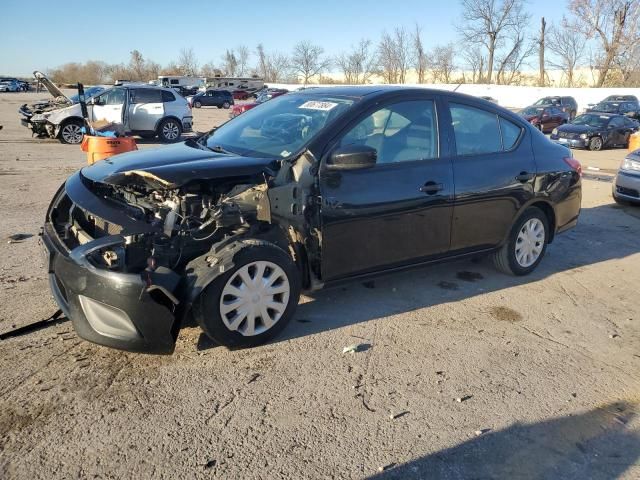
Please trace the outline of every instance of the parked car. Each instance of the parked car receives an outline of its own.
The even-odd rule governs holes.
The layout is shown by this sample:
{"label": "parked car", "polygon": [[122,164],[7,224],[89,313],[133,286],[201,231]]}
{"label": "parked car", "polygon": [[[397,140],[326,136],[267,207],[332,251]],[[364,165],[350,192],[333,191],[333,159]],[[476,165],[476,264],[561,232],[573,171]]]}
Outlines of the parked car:
{"label": "parked car", "polygon": [[245,90],[234,90],[232,93],[233,99],[238,100],[245,100],[249,98],[251,94],[249,91]]}
{"label": "parked car", "polygon": [[628,146],[630,135],[640,129],[640,124],[628,117],[616,114],[596,113],[587,113],[577,117],[570,123],[554,129],[550,137],[554,141],[575,148],[586,148],[597,151],[607,147]]}
{"label": "parked car", "polygon": [[640,205],[640,150],[636,150],[626,156],[621,165],[613,182],[612,193],[614,200],[618,203],[628,203]]}
{"label": "parked car", "polygon": [[560,108],[564,112],[569,114],[569,121],[576,117],[577,113],[577,102],[573,97],[569,96],[547,96],[549,97],[544,97],[535,102],[533,106],[553,105]]}
{"label": "parked car", "polygon": [[[183,132],[192,131],[192,112],[186,100],[171,89],[143,84],[127,84],[122,86],[113,87],[89,99],[87,106],[90,121],[106,120],[111,122],[122,123],[127,132],[149,138],[157,135],[163,142],[174,142],[179,140]],[[75,144],[81,143],[83,136],[82,130],[84,123],[81,110],[81,106],[65,95],[42,73],[34,72],[35,76],[48,90],[54,98],[53,102],[43,107],[41,103],[33,105],[23,104],[19,111],[22,116],[21,123],[32,130],[35,135],[59,139],[62,143]]]}
{"label": "parked car", "polygon": [[205,92],[201,92],[193,96],[189,99],[191,105],[196,108],[200,108],[204,106],[215,106],[215,107],[227,109],[235,103],[231,93],[225,90],[208,90]]}
{"label": "parked car", "polygon": [[353,279],[465,256],[491,255],[499,271],[523,276],[537,268],[554,236],[577,225],[581,199],[581,167],[569,149],[551,142],[517,114],[473,97],[447,91],[402,87],[359,86],[314,89],[278,97],[222,125],[202,137],[165,148],[126,153],[76,171],[56,193],[46,215],[42,238],[47,251],[51,293],[82,339],[127,350],[170,354],[183,319],[189,314],[214,341],[226,346],[247,347],[264,343],[282,331],[293,315],[301,293]]}
{"label": "parked car", "polygon": [[520,113],[527,121],[544,133],[551,132],[554,128],[566,123],[569,121],[569,114],[563,111],[559,107],[551,106],[531,106],[522,110]]}
{"label": "parked car", "polygon": [[0,91],[11,92],[18,92],[23,90],[21,84],[16,80],[6,80],[0,82]]}
{"label": "parked car", "polygon": [[640,120],[640,104],[636,101],[610,101],[606,102],[602,102],[586,110],[587,113],[596,112],[608,113],[625,115],[635,119]]}
{"label": "parked car", "polygon": [[233,118],[267,101],[285,94],[289,91],[285,89],[265,89],[259,94],[254,102],[236,105],[234,105],[230,113],[230,117]]}

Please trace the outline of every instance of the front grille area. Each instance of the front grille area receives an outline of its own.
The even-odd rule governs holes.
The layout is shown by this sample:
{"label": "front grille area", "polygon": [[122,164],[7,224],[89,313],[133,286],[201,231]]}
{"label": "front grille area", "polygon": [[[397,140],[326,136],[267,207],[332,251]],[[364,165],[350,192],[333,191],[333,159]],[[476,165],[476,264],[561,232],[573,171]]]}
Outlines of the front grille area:
{"label": "front grille area", "polygon": [[559,131],[559,137],[562,138],[574,138],[574,134],[566,132]]}
{"label": "front grille area", "polygon": [[629,188],[618,186],[616,186],[616,190],[619,194],[627,196],[636,198],[640,198],[640,194],[637,190]]}
{"label": "front grille area", "polygon": [[120,234],[122,230],[121,226],[111,223],[99,217],[95,216],[84,210],[74,205],[72,215],[73,225],[80,228],[90,236],[93,238],[99,238],[104,236]]}

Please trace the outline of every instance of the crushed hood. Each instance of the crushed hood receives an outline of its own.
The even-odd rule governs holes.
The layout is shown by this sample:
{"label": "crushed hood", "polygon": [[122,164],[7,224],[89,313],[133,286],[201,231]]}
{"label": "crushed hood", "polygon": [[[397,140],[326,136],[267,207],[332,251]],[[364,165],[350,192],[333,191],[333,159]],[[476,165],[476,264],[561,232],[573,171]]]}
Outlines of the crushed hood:
{"label": "crushed hood", "polygon": [[65,95],[62,92],[54,83],[50,81],[46,75],[38,71],[34,71],[33,74],[36,79],[42,83],[52,96],[57,99],[61,98],[71,103],[72,103],[70,99]]}
{"label": "crushed hood", "polygon": [[82,169],[82,175],[92,181],[114,185],[142,185],[148,188],[157,189],[177,188],[186,184],[193,180],[207,180],[248,176],[264,173],[274,175],[279,163],[271,158],[259,158],[222,154],[199,148],[191,140],[186,142],[160,148],[135,151],[114,156]]}

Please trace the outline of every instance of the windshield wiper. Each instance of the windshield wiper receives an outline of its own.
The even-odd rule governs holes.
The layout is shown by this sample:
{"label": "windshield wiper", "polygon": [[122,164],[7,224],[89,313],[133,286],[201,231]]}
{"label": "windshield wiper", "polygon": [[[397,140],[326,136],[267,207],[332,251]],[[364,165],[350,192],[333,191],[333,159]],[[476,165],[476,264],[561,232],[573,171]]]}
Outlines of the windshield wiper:
{"label": "windshield wiper", "polygon": [[237,155],[236,153],[222,147],[223,146],[217,145],[213,145],[215,146],[207,146],[207,148],[214,152],[219,153]]}

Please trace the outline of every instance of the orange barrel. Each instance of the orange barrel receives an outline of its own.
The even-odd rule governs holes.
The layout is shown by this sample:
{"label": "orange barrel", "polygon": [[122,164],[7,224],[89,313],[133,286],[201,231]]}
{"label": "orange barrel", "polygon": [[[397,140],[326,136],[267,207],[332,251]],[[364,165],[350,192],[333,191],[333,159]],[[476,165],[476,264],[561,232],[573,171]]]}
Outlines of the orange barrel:
{"label": "orange barrel", "polygon": [[628,146],[629,151],[633,151],[639,149],[640,149],[640,132],[635,132],[629,137],[629,141]]}
{"label": "orange barrel", "polygon": [[111,137],[93,136],[85,135],[81,144],[81,150],[87,153],[87,161],[90,165],[98,161],[120,153],[137,150],[137,146],[134,137]]}

